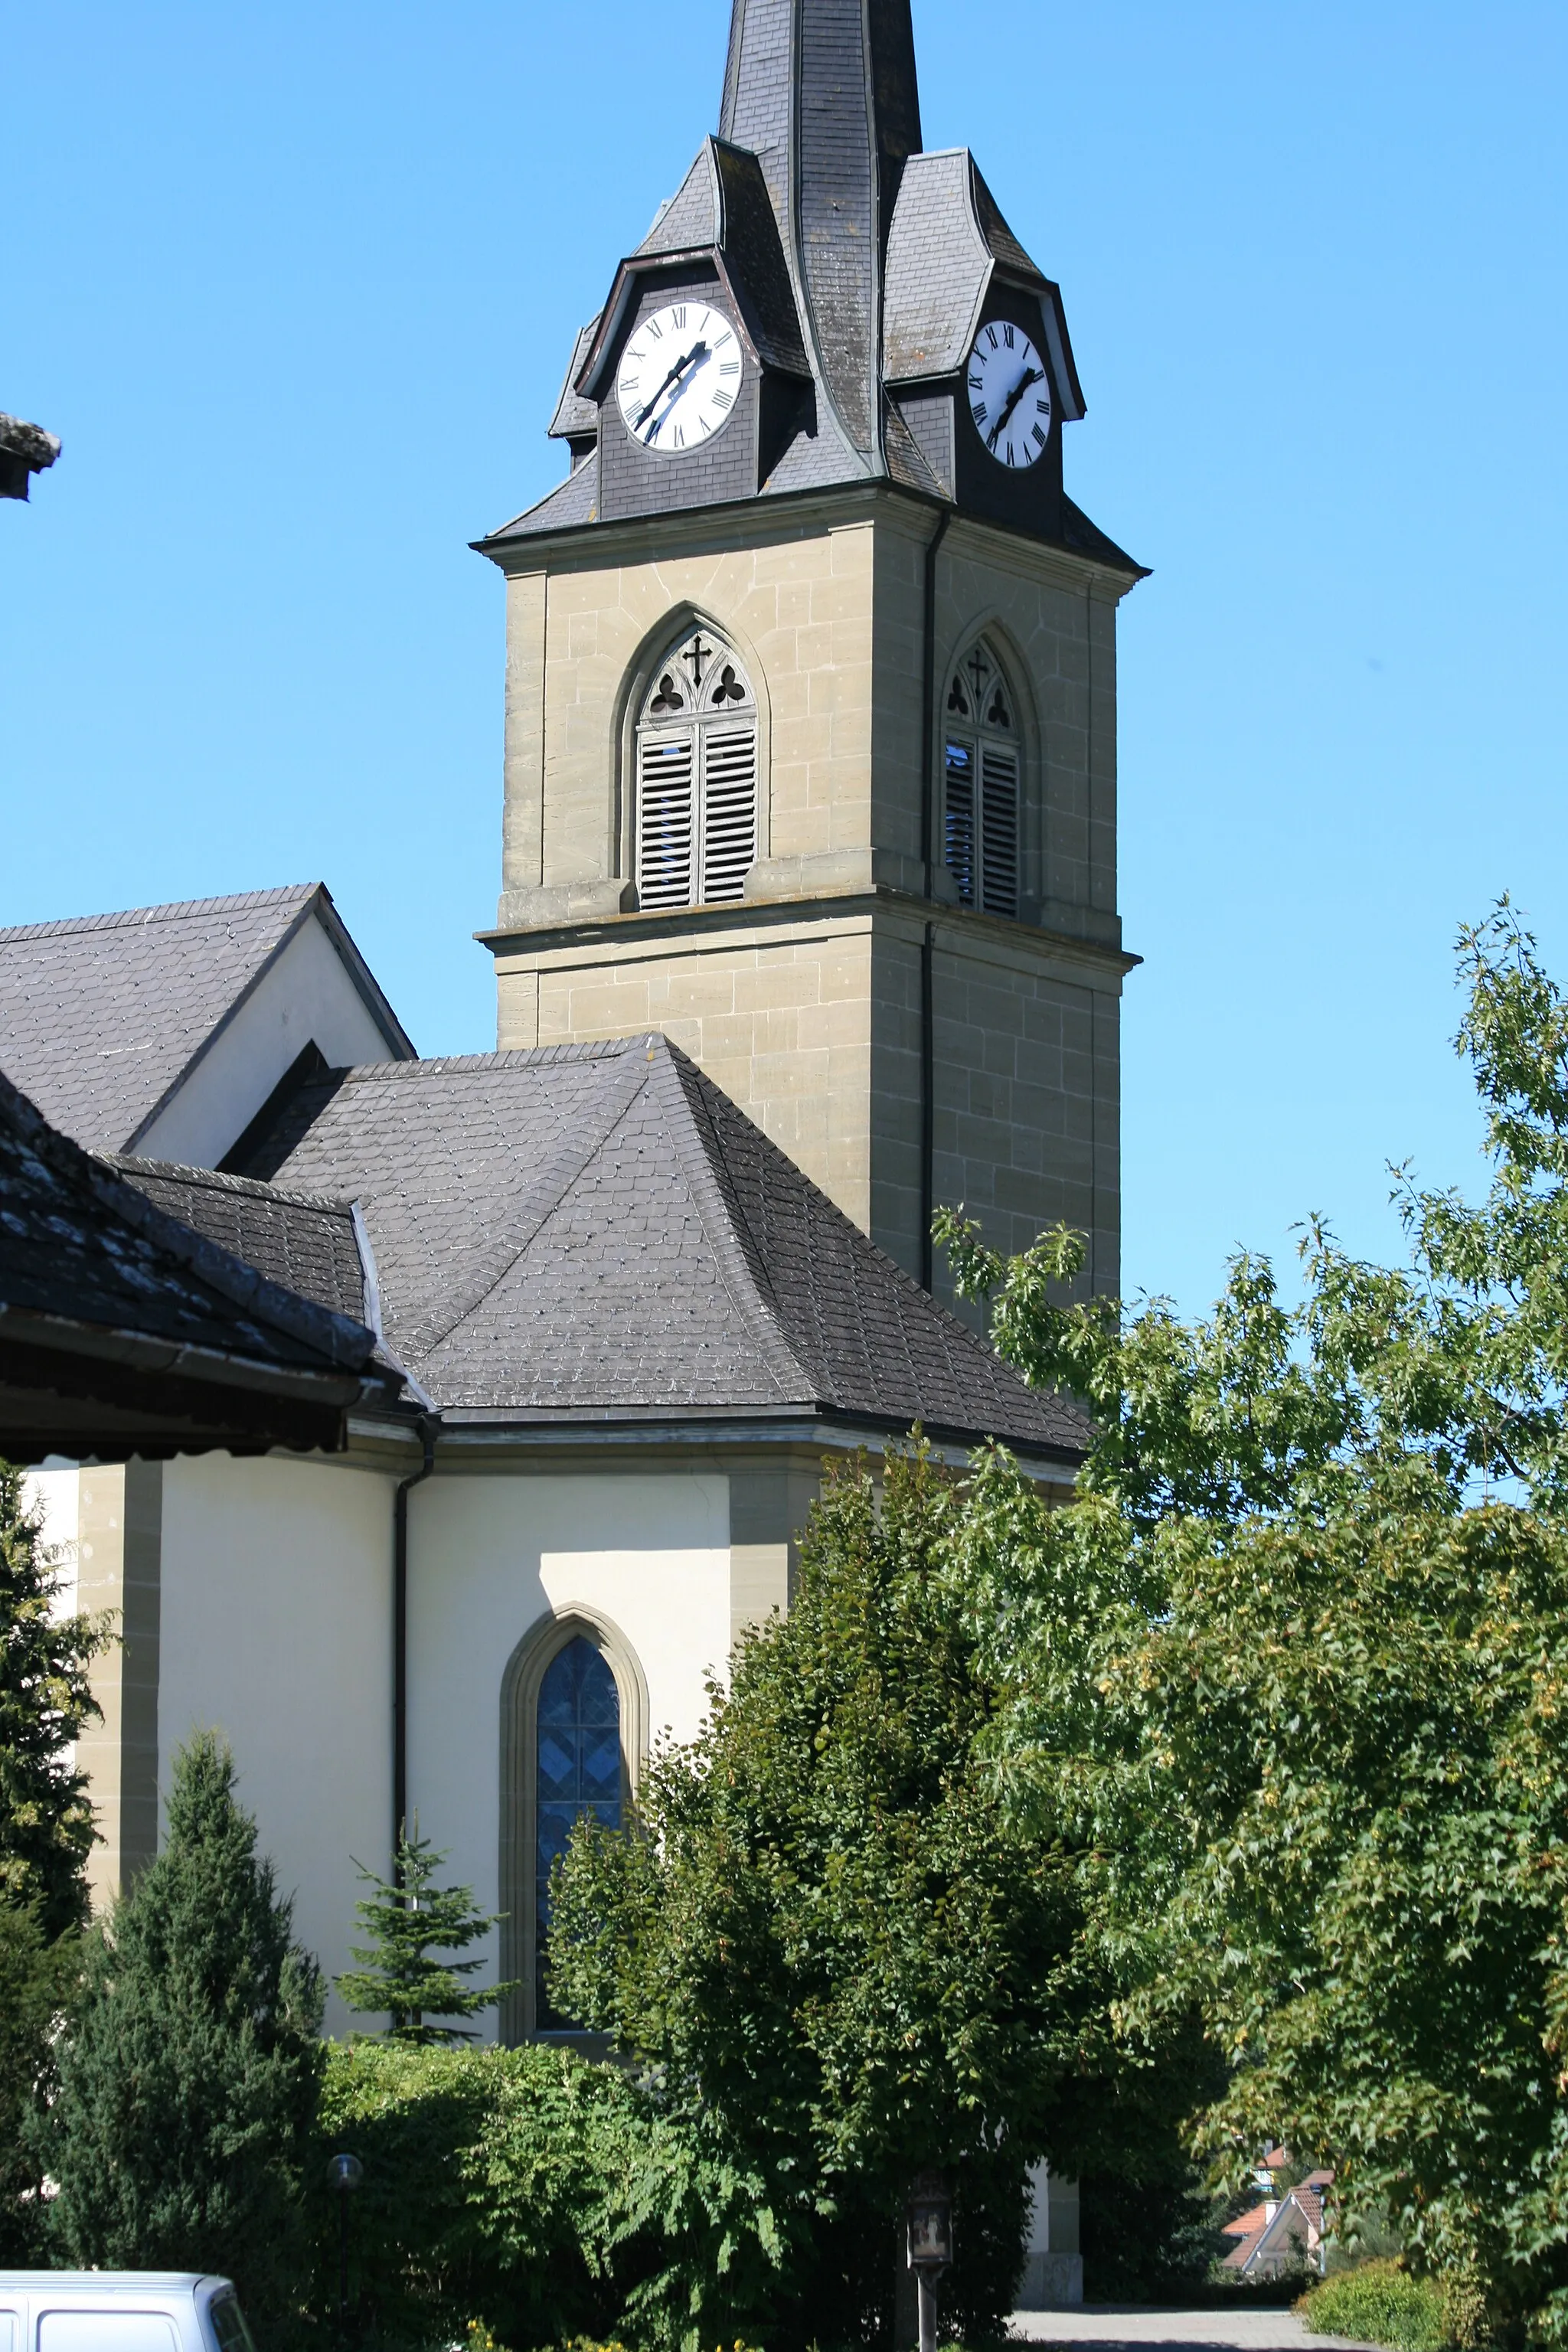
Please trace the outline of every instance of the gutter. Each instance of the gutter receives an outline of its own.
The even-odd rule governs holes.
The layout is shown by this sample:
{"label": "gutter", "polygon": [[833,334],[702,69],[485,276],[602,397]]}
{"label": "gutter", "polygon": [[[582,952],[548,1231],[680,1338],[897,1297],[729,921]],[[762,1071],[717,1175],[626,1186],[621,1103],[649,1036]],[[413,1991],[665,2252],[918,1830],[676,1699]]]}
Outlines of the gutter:
{"label": "gutter", "polygon": [[408,1497],[412,1489],[428,1478],[434,1471],[438,1419],[432,1414],[421,1414],[418,1423],[423,1451],[422,1467],[399,1482],[394,1502],[393,1685],[393,1851],[395,1882],[401,1885],[401,1870],[396,1859],[407,1820],[408,1621]]}
{"label": "gutter", "polygon": [[[942,509],[925,551],[923,591],[923,708],[925,721],[921,774],[921,832],[925,899],[934,899],[934,843],[936,814],[936,751],[940,717],[937,706],[936,626],[936,564],[954,509]],[[928,1294],[933,1289],[934,1260],[931,1230],[934,1206],[934,922],[928,918],[924,923],[921,957],[921,1002],[920,1282]]]}

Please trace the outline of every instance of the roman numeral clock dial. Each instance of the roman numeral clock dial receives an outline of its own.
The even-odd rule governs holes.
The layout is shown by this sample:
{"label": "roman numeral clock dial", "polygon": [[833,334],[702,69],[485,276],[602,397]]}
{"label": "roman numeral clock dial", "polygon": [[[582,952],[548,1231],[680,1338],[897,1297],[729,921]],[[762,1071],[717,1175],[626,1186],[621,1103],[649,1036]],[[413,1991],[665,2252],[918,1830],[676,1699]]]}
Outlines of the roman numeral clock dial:
{"label": "roman numeral clock dial", "polygon": [[1052,417],[1050,381],[1042,358],[1025,330],[1010,321],[995,320],[981,327],[966,365],[966,387],[973,420],[985,447],[998,462],[1017,470],[1032,466],[1046,452]]}
{"label": "roman numeral clock dial", "polygon": [[628,433],[646,446],[671,455],[696,448],[713,437],[731,415],[742,383],[742,346],[732,323],[721,310],[698,300],[666,306],[641,320],[631,334],[622,357],[617,378],[617,401]]}

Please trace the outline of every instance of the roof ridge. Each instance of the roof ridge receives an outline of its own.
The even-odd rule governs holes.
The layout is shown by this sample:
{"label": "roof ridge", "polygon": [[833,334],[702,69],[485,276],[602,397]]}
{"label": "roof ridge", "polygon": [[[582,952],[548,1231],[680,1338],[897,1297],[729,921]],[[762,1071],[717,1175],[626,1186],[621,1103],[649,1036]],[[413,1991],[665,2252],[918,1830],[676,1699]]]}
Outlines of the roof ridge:
{"label": "roof ridge", "polygon": [[497,1069],[619,1058],[640,1040],[633,1038],[563,1043],[543,1047],[506,1049],[481,1054],[426,1057],[349,1066],[342,1070],[321,1074],[300,1090],[324,1083],[329,1074],[342,1085],[411,1081],[427,1073],[479,1074]]}
{"label": "roof ridge", "polygon": [[[752,1304],[772,1347],[764,1350],[771,1376],[780,1383],[782,1397],[789,1398],[775,1358],[781,1358],[797,1380],[805,1381],[813,1402],[836,1402],[831,1383],[826,1381],[822,1365],[806,1360],[786,1331],[774,1288],[756,1239],[731,1181],[704,1101],[700,1129],[684,1070],[697,1066],[667,1037],[657,1032],[663,1056],[655,1065],[667,1070],[686,1114],[686,1126],[696,1138],[699,1171],[694,1183],[691,1167],[683,1164],[693,1200],[735,1306],[742,1307],[728,1261],[739,1257],[752,1296]],[[721,1214],[715,1221],[702,1197],[704,1190],[718,1196]],[[676,1149],[680,1150],[679,1122],[671,1122]],[[651,1036],[649,1060],[656,1060]]]}
{"label": "roof ridge", "polygon": [[283,886],[272,889],[241,893],[20,925],[0,926],[0,945],[39,938],[150,926],[153,923],[282,904],[302,905],[317,893],[325,890],[325,885],[318,882],[307,885]]}
{"label": "roof ridge", "polygon": [[519,1202],[518,1219],[504,1244],[508,1253],[504,1264],[489,1273],[431,1339],[419,1341],[416,1352],[421,1365],[426,1364],[458,1328],[473,1315],[510,1275],[593,1159],[616,1130],[647,1083],[647,1069],[629,1060],[618,1084],[611,1087],[607,1115],[595,1121],[585,1143],[581,1128],[574,1131],[538,1170]]}
{"label": "roof ridge", "polygon": [[347,1195],[292,1192],[258,1180],[208,1168],[145,1159],[132,1153],[98,1153],[92,1155],[113,1172],[133,1182],[141,1176],[163,1179],[342,1215],[352,1213],[352,1198]]}

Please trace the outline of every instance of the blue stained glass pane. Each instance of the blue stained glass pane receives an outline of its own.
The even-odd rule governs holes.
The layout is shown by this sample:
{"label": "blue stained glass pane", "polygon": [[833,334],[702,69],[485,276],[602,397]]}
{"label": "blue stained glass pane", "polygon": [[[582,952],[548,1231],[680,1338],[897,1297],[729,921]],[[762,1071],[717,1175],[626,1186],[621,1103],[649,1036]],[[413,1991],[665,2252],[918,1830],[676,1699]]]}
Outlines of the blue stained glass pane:
{"label": "blue stained glass pane", "polygon": [[549,1927],[549,1879],[552,1864],[565,1850],[574,1822],[584,1813],[604,1828],[618,1830],[622,1822],[622,1786],[618,1695],[612,1672],[597,1647],[579,1635],[553,1658],[542,1682],[538,1706],[535,1895],[539,1963],[536,1984],[538,2022],[542,2030],[566,2030],[572,2022],[552,2011],[544,1989],[543,1963]]}

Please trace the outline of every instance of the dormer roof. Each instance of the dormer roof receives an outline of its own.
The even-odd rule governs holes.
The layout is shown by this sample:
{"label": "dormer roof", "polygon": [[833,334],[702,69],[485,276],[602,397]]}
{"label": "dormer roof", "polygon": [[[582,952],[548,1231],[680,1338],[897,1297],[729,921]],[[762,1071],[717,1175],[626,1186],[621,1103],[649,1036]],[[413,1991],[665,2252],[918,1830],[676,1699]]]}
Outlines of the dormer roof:
{"label": "dormer roof", "polygon": [[883,315],[883,373],[889,385],[958,373],[964,365],[991,285],[998,276],[1035,295],[1038,301],[1065,417],[1078,419],[1086,412],[1058,289],[1037,266],[1007,225],[968,149],[958,148],[912,156],[904,169],[889,236]]}

